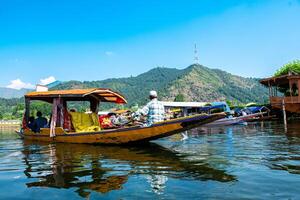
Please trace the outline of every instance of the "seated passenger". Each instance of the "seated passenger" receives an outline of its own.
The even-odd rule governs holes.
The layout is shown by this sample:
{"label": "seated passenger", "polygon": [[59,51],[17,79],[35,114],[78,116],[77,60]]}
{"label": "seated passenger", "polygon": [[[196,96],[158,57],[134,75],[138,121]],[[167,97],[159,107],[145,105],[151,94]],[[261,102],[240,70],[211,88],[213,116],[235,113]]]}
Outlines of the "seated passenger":
{"label": "seated passenger", "polygon": [[32,115],[30,118],[29,116],[28,127],[28,128],[35,132],[35,127],[34,123],[35,119]]}
{"label": "seated passenger", "polygon": [[42,114],[39,110],[37,113],[37,117],[34,122],[35,130],[36,128],[35,132],[40,132],[40,128],[44,128],[47,127],[47,119],[44,117],[42,117]]}
{"label": "seated passenger", "polygon": [[128,123],[129,122],[127,118],[125,116],[118,114],[113,113],[110,117],[110,119],[113,125],[116,126],[122,126]]}

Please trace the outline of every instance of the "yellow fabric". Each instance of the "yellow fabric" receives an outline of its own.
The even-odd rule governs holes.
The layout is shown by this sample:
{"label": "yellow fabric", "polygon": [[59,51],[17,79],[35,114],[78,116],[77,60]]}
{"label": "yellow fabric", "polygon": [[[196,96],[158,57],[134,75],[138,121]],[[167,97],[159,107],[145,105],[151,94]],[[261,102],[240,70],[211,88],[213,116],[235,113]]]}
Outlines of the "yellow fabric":
{"label": "yellow fabric", "polygon": [[74,112],[70,112],[71,117],[71,121],[76,132],[92,132],[99,131],[101,130],[97,115],[96,113],[87,114],[87,113]]}

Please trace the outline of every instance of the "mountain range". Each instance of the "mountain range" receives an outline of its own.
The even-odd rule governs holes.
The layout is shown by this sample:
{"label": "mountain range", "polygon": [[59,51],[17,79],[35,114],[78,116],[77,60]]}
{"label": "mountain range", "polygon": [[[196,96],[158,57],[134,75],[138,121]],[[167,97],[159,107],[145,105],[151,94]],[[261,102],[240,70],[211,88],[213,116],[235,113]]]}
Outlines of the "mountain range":
{"label": "mountain range", "polygon": [[[20,98],[24,96],[27,93],[33,90],[34,89],[15,89],[4,87],[0,87],[0,98],[8,99],[15,98]],[[62,83],[62,82],[57,80],[53,82],[46,85],[48,88],[52,88]]]}
{"label": "mountain range", "polygon": [[20,89],[20,90],[3,87],[0,87],[0,98],[10,99],[11,98],[19,98],[24,96],[24,94],[25,94],[29,91],[31,90],[27,89]]}
{"label": "mountain range", "polygon": [[94,88],[99,87],[106,88],[110,88],[124,94],[127,99],[130,106],[137,102],[140,106],[141,105],[147,102],[149,90],[154,90],[158,91],[160,100],[173,101],[180,96],[180,101],[199,101],[203,102],[218,101],[225,101],[225,100],[237,103],[247,103],[251,102],[264,103],[268,100],[267,89],[260,85],[258,78],[246,78],[228,73],[218,69],[212,69],[198,64],[194,64],[184,69],[166,68],[158,67],[135,77],[121,78],[116,78],[97,81],[70,81],[61,83],[52,89]]}

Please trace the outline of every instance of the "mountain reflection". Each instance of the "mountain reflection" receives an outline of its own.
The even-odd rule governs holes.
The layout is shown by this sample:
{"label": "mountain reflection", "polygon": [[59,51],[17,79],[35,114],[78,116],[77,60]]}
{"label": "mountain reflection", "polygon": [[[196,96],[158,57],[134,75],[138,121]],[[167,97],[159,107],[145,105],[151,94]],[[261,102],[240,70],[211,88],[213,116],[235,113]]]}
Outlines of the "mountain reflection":
{"label": "mountain reflection", "polygon": [[26,168],[24,174],[33,181],[26,183],[27,187],[74,188],[77,193],[83,197],[88,197],[92,191],[103,193],[121,189],[131,175],[144,175],[152,188],[152,192],[162,193],[168,178],[203,180],[213,180],[222,182],[235,181],[235,176],[228,174],[223,170],[217,169],[204,162],[197,162],[189,161],[182,156],[172,151],[155,144],[151,144],[141,147],[93,146],[95,145],[73,144],[50,144],[25,142],[23,151]]}

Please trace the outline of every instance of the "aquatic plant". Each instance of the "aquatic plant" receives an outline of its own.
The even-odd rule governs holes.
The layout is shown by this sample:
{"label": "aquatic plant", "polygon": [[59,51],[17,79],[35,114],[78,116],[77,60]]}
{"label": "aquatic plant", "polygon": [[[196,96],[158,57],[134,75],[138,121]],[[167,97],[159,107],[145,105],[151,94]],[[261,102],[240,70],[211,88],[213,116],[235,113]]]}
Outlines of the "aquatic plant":
{"label": "aquatic plant", "polygon": [[300,74],[300,60],[295,60],[293,61],[292,61],[284,65],[279,69],[275,72],[274,76],[279,76],[287,74],[290,72]]}

